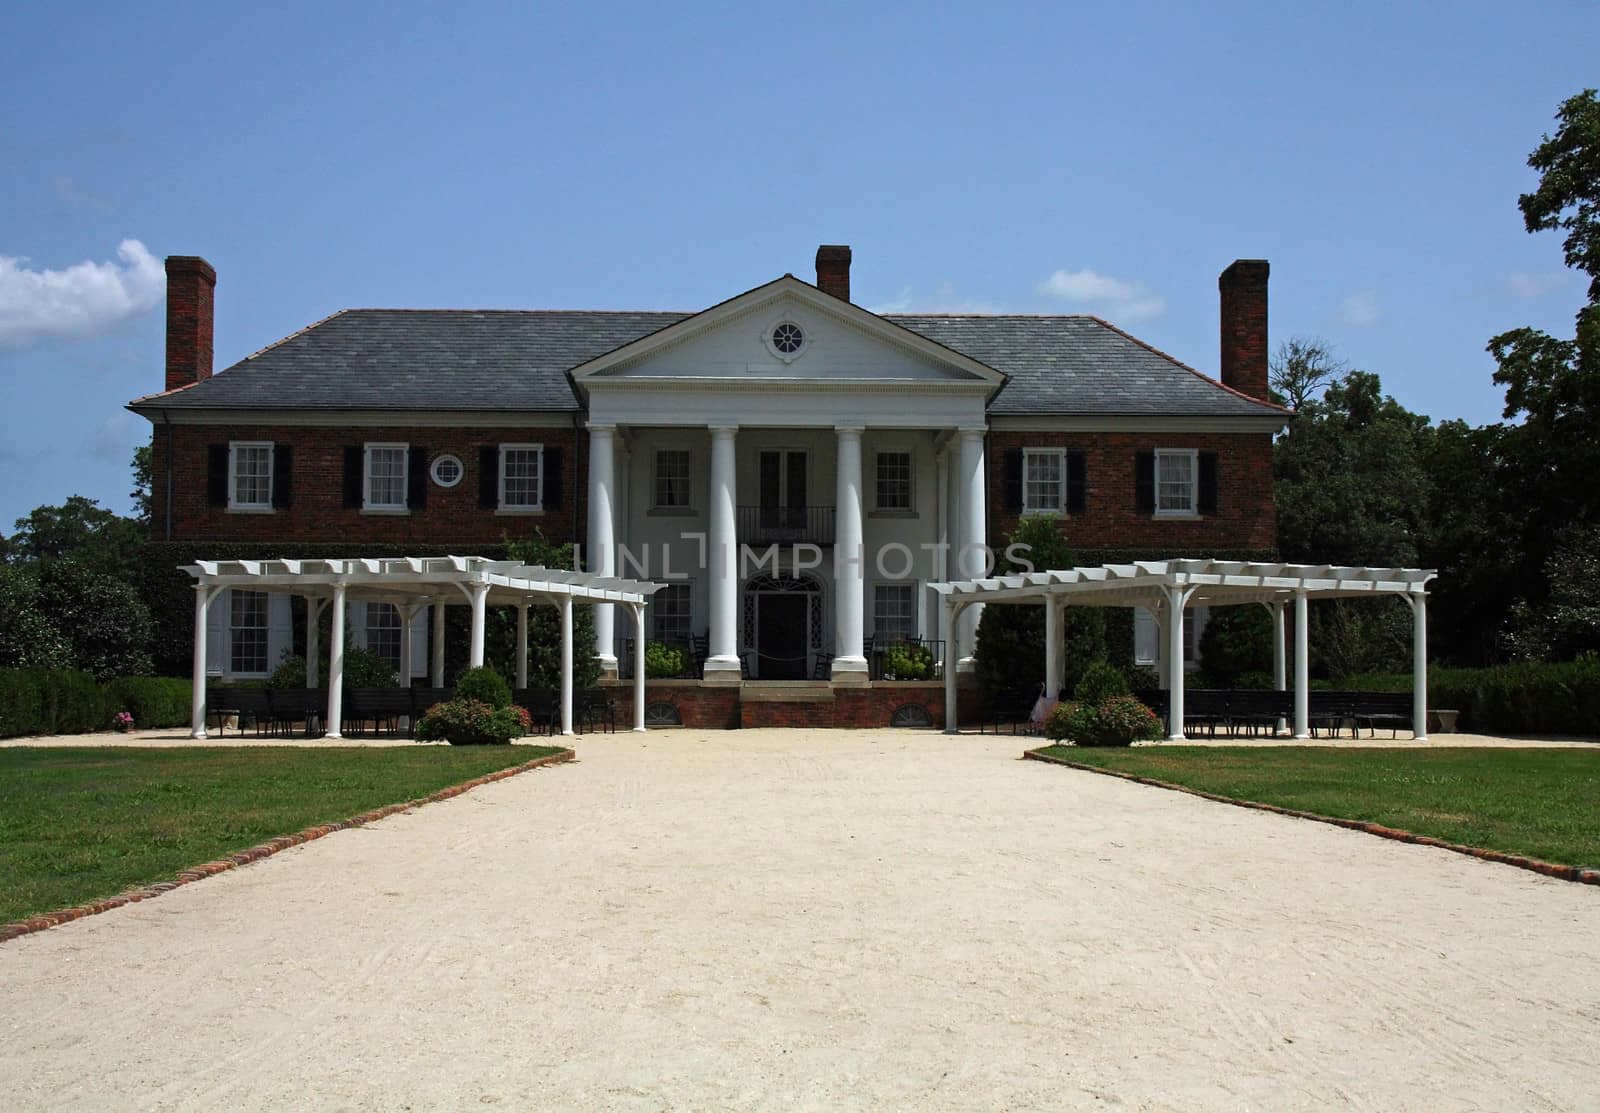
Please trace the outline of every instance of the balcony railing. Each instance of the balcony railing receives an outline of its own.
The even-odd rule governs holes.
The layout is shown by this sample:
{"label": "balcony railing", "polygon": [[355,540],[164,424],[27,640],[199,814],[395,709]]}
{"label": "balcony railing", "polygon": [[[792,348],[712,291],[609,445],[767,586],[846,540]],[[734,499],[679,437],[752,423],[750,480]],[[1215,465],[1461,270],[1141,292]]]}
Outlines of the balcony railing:
{"label": "balcony railing", "polygon": [[737,528],[739,542],[751,544],[772,544],[810,543],[831,546],[835,540],[835,510],[834,506],[780,507],[758,506],[739,506]]}

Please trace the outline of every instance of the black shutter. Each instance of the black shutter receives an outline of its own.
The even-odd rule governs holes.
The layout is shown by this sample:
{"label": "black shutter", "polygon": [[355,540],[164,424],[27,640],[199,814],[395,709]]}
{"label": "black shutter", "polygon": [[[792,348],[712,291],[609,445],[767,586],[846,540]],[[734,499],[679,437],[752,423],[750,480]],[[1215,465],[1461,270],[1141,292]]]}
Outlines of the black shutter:
{"label": "black shutter", "polygon": [[273,464],[272,493],[272,506],[280,509],[292,506],[293,500],[293,456],[292,445],[278,443],[273,446],[272,454]]}
{"label": "black shutter", "polygon": [[1136,504],[1136,512],[1143,515],[1153,515],[1155,511],[1155,452],[1138,452],[1136,459],[1136,480],[1135,484]]}
{"label": "black shutter", "polygon": [[229,476],[229,444],[209,444],[207,456],[207,502],[210,507],[227,507],[229,500],[228,484]]}
{"label": "black shutter", "polygon": [[543,472],[542,476],[543,492],[542,506],[548,510],[562,509],[563,503],[563,453],[560,447],[548,447],[543,450]]}
{"label": "black shutter", "polygon": [[347,445],[344,449],[343,504],[346,509],[360,509],[363,503],[365,452],[363,445]]}
{"label": "black shutter", "polygon": [[486,445],[479,448],[479,506],[483,509],[497,509],[499,504],[499,447],[494,445]]}
{"label": "black shutter", "polygon": [[1082,515],[1086,509],[1086,453],[1082,450],[1068,450],[1066,455],[1067,469],[1067,513],[1071,515]]}
{"label": "black shutter", "polygon": [[428,448],[421,446],[410,446],[407,474],[407,508],[413,510],[425,509],[427,502],[428,478]]}
{"label": "black shutter", "polygon": [[1004,449],[1003,461],[1002,505],[1006,512],[1019,513],[1023,508],[1023,449]]}
{"label": "black shutter", "polygon": [[1198,510],[1200,514],[1216,514],[1218,507],[1218,460],[1216,452],[1201,452],[1198,456],[1199,465],[1198,472]]}

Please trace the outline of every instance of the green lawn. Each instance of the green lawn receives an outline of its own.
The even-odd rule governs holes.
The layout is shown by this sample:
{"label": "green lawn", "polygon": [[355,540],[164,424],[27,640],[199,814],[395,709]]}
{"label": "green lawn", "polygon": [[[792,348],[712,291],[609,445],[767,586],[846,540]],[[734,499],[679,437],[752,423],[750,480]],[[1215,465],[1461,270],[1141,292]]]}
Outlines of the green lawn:
{"label": "green lawn", "polygon": [[1600,868],[1600,747],[1589,748],[1495,749],[1491,748],[1337,749],[1322,747],[1173,747],[1118,749],[1042,748],[1045,754],[1088,765],[1146,776],[1222,795],[1333,816],[1377,823],[1472,846],[1503,851],[1586,868]]}
{"label": "green lawn", "polygon": [[113,895],[129,887],[171,879],[178,871],[311,826],[345,819],[371,809],[416,798],[487,773],[556,752],[554,747],[522,746],[304,749],[245,746],[138,750],[119,748],[0,748],[0,923]]}

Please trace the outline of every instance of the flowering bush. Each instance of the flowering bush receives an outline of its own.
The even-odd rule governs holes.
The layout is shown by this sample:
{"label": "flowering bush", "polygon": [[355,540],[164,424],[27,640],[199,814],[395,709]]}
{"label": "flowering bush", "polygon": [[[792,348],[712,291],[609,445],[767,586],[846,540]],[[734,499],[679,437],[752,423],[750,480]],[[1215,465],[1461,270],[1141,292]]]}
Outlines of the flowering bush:
{"label": "flowering bush", "polygon": [[1045,735],[1057,741],[1069,741],[1080,746],[1127,746],[1137,740],[1156,740],[1162,736],[1162,721],[1145,705],[1132,696],[1114,696],[1097,705],[1086,703],[1062,703],[1051,711],[1045,722]]}
{"label": "flowering bush", "polygon": [[532,724],[527,710],[518,706],[494,707],[480,699],[454,699],[434,705],[417,721],[415,735],[418,740],[444,740],[454,745],[507,744],[514,738],[524,735]]}
{"label": "flowering bush", "polygon": [[116,713],[112,718],[112,725],[115,730],[119,732],[125,732],[133,728],[134,724],[134,719],[130,712],[124,710]]}

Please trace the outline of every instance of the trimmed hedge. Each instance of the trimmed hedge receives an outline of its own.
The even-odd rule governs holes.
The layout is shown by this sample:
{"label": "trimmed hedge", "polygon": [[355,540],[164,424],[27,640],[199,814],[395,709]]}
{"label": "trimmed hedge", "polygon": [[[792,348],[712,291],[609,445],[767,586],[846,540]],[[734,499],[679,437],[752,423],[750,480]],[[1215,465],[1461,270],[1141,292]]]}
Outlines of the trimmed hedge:
{"label": "trimmed hedge", "polygon": [[[1575,661],[1550,663],[1532,662],[1482,668],[1429,668],[1429,707],[1459,710],[1461,729],[1483,733],[1600,735],[1600,657],[1590,655]],[[1412,691],[1411,674],[1358,674],[1345,678],[1338,687],[1348,690]]]}
{"label": "trimmed hedge", "polygon": [[40,670],[0,669],[0,737],[83,733],[110,729],[112,716],[124,710],[133,715],[136,729],[169,727],[188,723],[191,711],[191,684],[187,680],[150,677],[123,677],[100,684],[87,673],[74,670]]}

